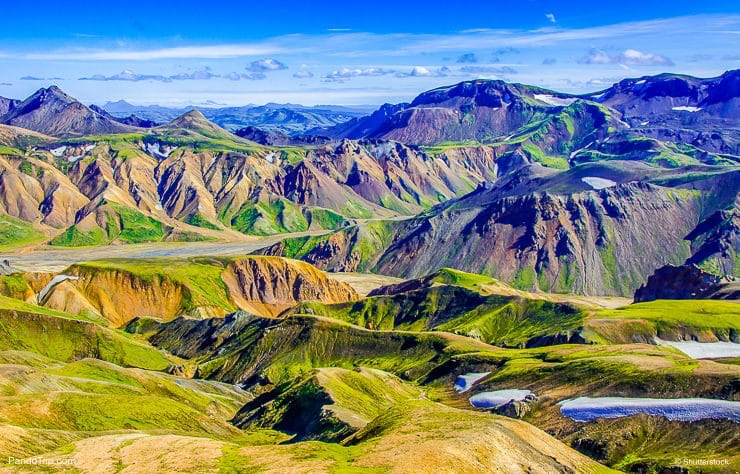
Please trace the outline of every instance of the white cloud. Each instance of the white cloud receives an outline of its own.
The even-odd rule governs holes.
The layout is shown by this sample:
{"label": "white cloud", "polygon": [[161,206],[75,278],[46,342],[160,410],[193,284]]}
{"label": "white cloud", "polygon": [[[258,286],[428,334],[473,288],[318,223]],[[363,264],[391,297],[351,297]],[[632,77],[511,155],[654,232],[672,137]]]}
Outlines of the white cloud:
{"label": "white cloud", "polygon": [[423,66],[415,66],[408,72],[404,72],[402,71],[396,72],[395,76],[403,78],[408,77],[446,77],[452,72],[449,68],[445,66],[440,68],[435,69]]}
{"label": "white cloud", "polygon": [[324,76],[325,81],[331,82],[336,81],[341,81],[358,77],[370,77],[387,75],[395,73],[396,71],[390,69],[378,68],[379,67],[357,68],[352,69],[347,67],[335,70]]}
{"label": "white cloud", "polygon": [[182,73],[170,76],[170,79],[175,80],[208,80],[212,78],[217,78],[221,76],[212,73],[208,70],[200,70],[190,73]]}
{"label": "white cloud", "polygon": [[548,21],[554,24],[556,23],[556,18],[554,14],[552,13],[548,13],[544,15]]}
{"label": "white cloud", "polygon": [[261,73],[280,70],[284,70],[288,68],[285,64],[275,59],[270,58],[263,59],[251,62],[246,68],[247,70],[252,72]]}
{"label": "white cloud", "polygon": [[252,81],[263,80],[267,78],[265,74],[260,72],[246,73],[231,72],[222,76],[222,77],[233,81],[238,81],[243,79]]}
{"label": "white cloud", "polygon": [[657,66],[661,65],[668,66],[673,65],[673,62],[667,57],[651,53],[642,52],[634,49],[627,49],[616,55],[610,55],[605,51],[598,49],[593,49],[585,56],[577,61],[582,64],[616,64],[624,66],[638,65],[651,66]]}
{"label": "white cloud", "polygon": [[204,70],[195,71],[190,73],[181,73],[169,76],[142,74],[138,74],[129,70],[125,70],[117,74],[106,76],[101,74],[97,74],[87,77],[78,78],[79,80],[90,81],[126,81],[131,82],[150,81],[168,82],[186,80],[208,80],[221,77],[220,75],[214,74],[205,68]]}
{"label": "white cloud", "polygon": [[673,65],[673,62],[669,59],[663,56],[650,53],[646,53],[633,49],[627,49],[618,57],[618,61],[620,64],[631,65]]}
{"label": "white cloud", "polygon": [[315,76],[312,72],[305,70],[301,70],[293,74],[294,79],[295,78],[302,79],[311,78]]}
{"label": "white cloud", "polygon": [[97,74],[87,77],[80,78],[79,80],[96,81],[125,81],[134,82],[152,80],[150,81],[171,82],[171,78],[161,75],[156,75],[138,74],[128,70],[123,70],[125,71],[110,76],[106,76],[101,74]]}

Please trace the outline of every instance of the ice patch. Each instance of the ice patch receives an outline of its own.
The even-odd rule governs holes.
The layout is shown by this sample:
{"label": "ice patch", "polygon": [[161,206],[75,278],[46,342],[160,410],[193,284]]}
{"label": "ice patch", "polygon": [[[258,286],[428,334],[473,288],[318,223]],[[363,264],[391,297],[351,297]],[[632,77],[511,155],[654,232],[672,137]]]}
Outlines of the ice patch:
{"label": "ice patch", "polygon": [[76,276],[67,275],[63,274],[59,274],[52,278],[52,280],[38,293],[37,298],[38,303],[42,304],[44,300],[51,290],[57,285],[67,280],[72,280],[74,281],[80,278]]}
{"label": "ice patch", "polygon": [[64,153],[68,147],[65,145],[50,150],[51,154],[56,157],[61,157]]}
{"label": "ice patch", "polygon": [[567,106],[571,104],[577,100],[576,98],[561,98],[546,94],[534,94],[534,98],[541,101],[553,106]]}
{"label": "ice patch", "polygon": [[457,377],[454,386],[455,390],[461,393],[465,392],[471,388],[473,384],[489,375],[492,372],[484,372],[482,373],[468,373]]}
{"label": "ice patch", "polygon": [[510,389],[508,390],[502,390],[479,393],[470,397],[469,401],[472,406],[479,408],[495,408],[511,401],[520,401],[524,400],[529,396],[533,395],[531,391],[527,390]]}
{"label": "ice patch", "polygon": [[589,185],[594,189],[602,189],[615,186],[617,183],[614,181],[608,179],[596,177],[583,177],[582,180],[585,183]]}
{"label": "ice patch", "polygon": [[691,421],[722,418],[740,422],[740,402],[710,399],[693,398],[671,399],[636,398],[606,397],[600,398],[581,397],[574,399],[559,402],[561,414],[578,422],[586,422],[595,420],[599,418],[616,418],[641,414],[656,416],[664,416],[670,420]]}
{"label": "ice patch", "polygon": [[668,341],[655,338],[655,342],[659,345],[666,345],[677,349],[693,359],[705,359],[731,357],[740,357],[740,344],[731,342],[725,342],[703,343],[692,341]]}
{"label": "ice patch", "polygon": [[672,107],[672,110],[676,111],[697,112],[702,110],[702,108],[691,106],[675,106],[677,107]]}

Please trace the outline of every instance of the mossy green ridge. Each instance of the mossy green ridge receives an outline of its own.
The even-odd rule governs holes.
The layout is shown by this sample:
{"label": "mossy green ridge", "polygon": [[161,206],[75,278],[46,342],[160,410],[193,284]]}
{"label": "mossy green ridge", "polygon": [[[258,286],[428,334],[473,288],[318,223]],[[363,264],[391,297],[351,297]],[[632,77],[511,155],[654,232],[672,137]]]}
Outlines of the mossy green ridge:
{"label": "mossy green ridge", "polygon": [[0,251],[8,251],[16,248],[41,242],[46,238],[45,234],[41,231],[34,228],[32,224],[27,222],[4,214],[0,214]]}
{"label": "mossy green ridge", "polygon": [[85,357],[92,357],[126,366],[157,370],[162,370],[171,364],[171,360],[159,351],[123,333],[101,326],[102,321],[87,320],[79,316],[74,316],[5,297],[0,297],[0,350],[22,350],[36,353],[57,360],[66,362]]}
{"label": "mossy green ridge", "polygon": [[314,371],[304,378],[299,378],[264,393],[245,405],[235,417],[234,423],[241,428],[252,427],[270,428],[293,434],[292,441],[311,439],[337,443],[355,432],[396,404],[420,396],[420,390],[388,373],[373,369],[359,368],[352,370],[336,368],[322,368]]}
{"label": "mossy green ridge", "polygon": [[250,203],[245,205],[231,218],[229,223],[232,228],[246,234],[255,235],[270,235],[289,232],[298,232],[308,230],[309,223],[298,205],[283,198],[274,201]]}
{"label": "mossy green ridge", "polygon": [[654,337],[671,340],[696,339],[708,342],[719,339],[726,341],[732,340],[736,342],[740,340],[740,306],[736,302],[720,300],[656,300],[649,302],[633,304],[613,310],[603,309],[595,312],[589,325],[598,335],[611,342],[626,342],[631,337],[648,342]]}
{"label": "mossy green ridge", "polygon": [[198,364],[197,374],[201,377],[232,383],[265,379],[275,385],[310,373],[313,369],[321,367],[336,367],[350,369],[361,366],[383,370],[413,381],[422,376],[441,360],[445,360],[455,354],[491,347],[470,339],[447,334],[371,331],[339,321],[312,316],[294,316],[276,320],[254,316],[241,311],[224,318],[198,321],[180,318],[167,324],[138,319],[128,324],[126,331],[142,333],[154,345],[181,357],[195,360]]}
{"label": "mossy green ridge", "polygon": [[[495,279],[449,270],[445,270],[419,281],[418,287],[405,292],[402,284],[397,285],[400,292],[396,294],[372,296],[356,302],[336,304],[304,303],[293,310],[293,314],[314,314],[341,320],[370,329],[418,331],[438,330],[464,335],[492,344],[506,346],[518,346],[530,343],[537,344],[536,339],[577,330],[583,323],[586,315],[579,309],[571,305],[513,295],[481,294],[482,285],[491,285],[495,283]],[[458,284],[441,284],[436,281],[453,281]]]}

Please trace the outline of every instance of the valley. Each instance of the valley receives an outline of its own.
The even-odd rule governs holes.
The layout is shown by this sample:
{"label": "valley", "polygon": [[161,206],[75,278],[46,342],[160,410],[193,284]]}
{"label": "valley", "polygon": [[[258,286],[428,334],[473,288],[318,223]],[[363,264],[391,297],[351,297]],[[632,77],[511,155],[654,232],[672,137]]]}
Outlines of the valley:
{"label": "valley", "polygon": [[[350,109],[279,107],[197,110],[154,107],[135,109],[124,103],[88,107],[55,86],[40,89],[25,100],[0,100],[0,409],[0,472],[130,473],[175,472],[549,472],[608,473],[736,472],[740,465],[740,119],[737,113],[739,71],[704,79],[670,73],[620,81],[602,91],[576,95],[497,80],[471,80],[421,93],[412,102],[385,106],[368,115]],[[721,459],[712,466],[686,466],[682,459]],[[232,133],[246,116],[254,127]],[[124,119],[125,112],[151,115]]]}

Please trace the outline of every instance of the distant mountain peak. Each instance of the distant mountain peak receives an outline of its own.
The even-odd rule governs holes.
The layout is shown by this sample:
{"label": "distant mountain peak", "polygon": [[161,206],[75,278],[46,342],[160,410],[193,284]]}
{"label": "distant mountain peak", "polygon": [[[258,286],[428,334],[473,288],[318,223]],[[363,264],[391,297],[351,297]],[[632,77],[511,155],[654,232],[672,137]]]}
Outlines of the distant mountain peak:
{"label": "distant mountain peak", "polygon": [[55,84],[46,88],[42,88],[21,102],[16,104],[2,118],[3,123],[32,130],[53,136],[74,136],[104,133],[119,133],[129,131],[133,128],[118,123],[91,109],[67,94]]}
{"label": "distant mountain peak", "polygon": [[190,129],[211,128],[216,127],[220,129],[217,125],[207,119],[199,109],[193,109],[172,120],[168,125],[172,127]]}

